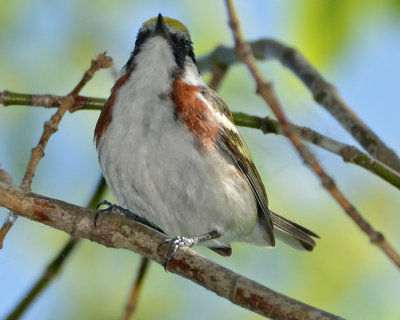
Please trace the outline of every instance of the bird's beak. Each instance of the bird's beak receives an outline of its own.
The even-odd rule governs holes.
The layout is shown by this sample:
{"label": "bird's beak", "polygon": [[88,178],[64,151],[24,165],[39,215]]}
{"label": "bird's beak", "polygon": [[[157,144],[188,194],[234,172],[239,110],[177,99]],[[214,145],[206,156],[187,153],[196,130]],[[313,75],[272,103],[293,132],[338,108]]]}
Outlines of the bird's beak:
{"label": "bird's beak", "polygon": [[170,38],[168,29],[163,18],[161,14],[159,14],[155,25],[153,29],[150,34],[150,37],[159,36],[160,36],[167,40],[167,41],[171,41],[171,38]]}

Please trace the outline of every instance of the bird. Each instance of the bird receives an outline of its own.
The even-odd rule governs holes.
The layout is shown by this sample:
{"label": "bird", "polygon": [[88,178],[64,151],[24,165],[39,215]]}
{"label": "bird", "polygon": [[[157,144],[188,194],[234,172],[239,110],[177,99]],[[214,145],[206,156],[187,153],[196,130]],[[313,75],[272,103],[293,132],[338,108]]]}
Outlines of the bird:
{"label": "bird", "polygon": [[134,49],[121,71],[101,112],[94,131],[94,139],[103,176],[117,201],[120,212],[164,234],[167,238],[161,245],[169,245],[164,262],[165,268],[177,249],[184,246],[204,245],[222,256],[230,256],[232,252],[231,242],[243,242],[262,247],[274,247],[277,238],[298,249],[312,251],[316,244],[314,238],[319,238],[317,234],[300,225],[273,212],[269,208],[266,190],[243,138],[234,124],[229,108],[219,95],[207,86],[198,69],[192,41],[188,29],[179,21],[159,14],[142,25],[138,32]]}

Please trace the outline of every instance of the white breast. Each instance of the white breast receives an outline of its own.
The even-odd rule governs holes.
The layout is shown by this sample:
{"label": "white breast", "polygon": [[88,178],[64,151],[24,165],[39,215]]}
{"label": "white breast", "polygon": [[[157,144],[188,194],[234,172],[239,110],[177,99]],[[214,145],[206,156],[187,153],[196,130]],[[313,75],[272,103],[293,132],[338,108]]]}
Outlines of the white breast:
{"label": "white breast", "polygon": [[167,97],[172,84],[171,74],[176,67],[175,60],[167,42],[159,38],[151,38],[143,47],[136,59],[136,67],[129,79],[120,89],[113,106],[112,121],[101,139],[98,147],[100,164],[108,184],[120,205],[147,219],[162,229],[170,236],[197,236],[216,230],[223,234],[221,239],[212,243],[215,245],[241,239],[253,231],[257,221],[257,211],[254,197],[246,181],[234,175],[235,167],[217,152],[206,156],[199,151],[198,146],[192,133],[177,120],[173,103]]}

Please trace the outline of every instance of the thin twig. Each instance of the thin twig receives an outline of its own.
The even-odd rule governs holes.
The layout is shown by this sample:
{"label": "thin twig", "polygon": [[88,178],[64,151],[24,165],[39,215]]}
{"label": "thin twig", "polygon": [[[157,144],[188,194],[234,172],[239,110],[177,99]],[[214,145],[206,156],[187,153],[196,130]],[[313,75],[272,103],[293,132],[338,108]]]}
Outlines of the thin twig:
{"label": "thin twig", "polygon": [[[159,243],[165,240],[163,235],[133,220],[118,214],[101,216],[95,228],[93,222],[96,211],[80,207],[58,200],[31,193],[25,193],[20,189],[0,181],[0,205],[5,207],[21,216],[63,231],[74,237],[85,238],[108,247],[128,249],[156,262],[162,266],[166,252],[166,248],[159,249]],[[168,270],[186,278],[208,289],[238,305],[265,316],[275,319],[309,319],[342,319],[339,317],[292,299],[231,271],[207,259],[189,248],[182,248],[177,250],[168,265]]]}
{"label": "thin twig", "polygon": [[[58,127],[64,115],[74,103],[74,99],[79,95],[79,93],[89,80],[91,80],[95,73],[99,70],[105,68],[109,68],[113,63],[112,59],[104,53],[98,55],[96,59],[91,61],[91,66],[84,74],[81,80],[75,87],[61,102],[57,110],[52,116],[49,121],[45,121],[44,129],[37,146],[33,148],[30,159],[21,184],[21,189],[26,192],[31,190],[32,181],[37,167],[40,161],[44,156],[45,149],[50,138],[58,129]],[[0,249],[2,248],[4,239],[7,234],[15,222],[17,218],[14,213],[10,212],[0,230]]]}
{"label": "thin twig", "polygon": [[1,162],[0,164],[0,182],[2,182],[8,185],[10,185],[15,186],[10,175],[6,171],[1,168]]}
{"label": "thin twig", "polygon": [[150,264],[150,260],[144,257],[141,257],[141,260],[138,272],[132,287],[130,293],[127,304],[126,304],[124,312],[122,319],[127,320],[131,319],[132,316],[136,309],[138,301],[143,284],[144,279],[147,272]]}
{"label": "thin twig", "polygon": [[285,45],[277,41],[271,40],[267,43],[264,41],[258,41],[253,45],[261,52],[268,49],[269,55],[279,60],[283,65],[291,70],[304,84],[311,92],[316,102],[323,106],[360,144],[373,157],[400,173],[400,159],[396,153],[384,143],[374,131],[365,123],[360,118],[342,98],[334,85],[326,81],[316,69],[307,61],[303,55],[296,50]]}
{"label": "thin twig", "polygon": [[[35,283],[28,292],[24,295],[22,300],[18,303],[5,319],[10,320],[18,320],[23,314],[58,275],[72,253],[79,243],[81,239],[71,237],[65,245],[48,265],[42,275]],[[88,208],[94,209],[101,200],[107,187],[104,178],[101,178],[96,190],[88,204]],[[0,167],[0,173],[2,171]]]}
{"label": "thin twig", "polygon": [[368,236],[371,242],[377,245],[400,269],[400,257],[394,249],[385,239],[382,233],[375,231],[373,227],[367,222],[356,208],[352,205],[338,188],[332,178],[327,175],[316,159],[303,144],[288,121],[276,96],[271,84],[265,80],[258,66],[249,46],[245,41],[242,33],[239,20],[232,0],[225,0],[229,18],[229,23],[232,30],[236,46],[236,52],[245,65],[247,66],[255,81],[257,86],[257,92],[265,101],[270,107],[277,118],[285,135],[288,137],[307,165],[317,174],[326,190],[332,195],[353,220]]}
{"label": "thin twig", "polygon": [[[12,105],[37,106],[49,108],[58,107],[61,103],[65,96],[60,96],[49,94],[24,94],[5,90],[0,92],[0,104],[6,107]],[[101,110],[104,104],[105,99],[101,98],[89,97],[78,96],[75,97],[73,106],[68,110],[71,112],[83,108],[86,110]]]}
{"label": "thin twig", "polygon": [[[330,138],[315,131],[309,128],[290,124],[293,129],[299,136],[302,140],[313,144],[342,157],[343,161],[354,164],[367,170],[381,178],[400,190],[400,174],[395,171],[391,168],[382,163],[365,153],[361,151],[354,146],[348,145]],[[272,119],[268,116],[264,118],[243,113],[232,113],[236,125],[263,130],[263,133],[273,133],[283,135],[280,124],[277,120]]]}

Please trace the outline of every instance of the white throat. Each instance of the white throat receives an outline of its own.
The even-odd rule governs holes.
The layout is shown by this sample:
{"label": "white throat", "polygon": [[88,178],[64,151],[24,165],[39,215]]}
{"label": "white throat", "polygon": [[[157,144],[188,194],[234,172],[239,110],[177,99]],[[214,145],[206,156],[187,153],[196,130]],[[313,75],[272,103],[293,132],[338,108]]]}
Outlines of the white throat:
{"label": "white throat", "polygon": [[182,81],[190,85],[204,87],[202,86],[207,86],[206,85],[197,68],[197,67],[189,57],[187,57],[185,63],[184,67],[184,71],[182,75]]}
{"label": "white throat", "polygon": [[172,75],[177,66],[172,49],[166,40],[160,37],[154,37],[149,39],[143,44],[141,49],[135,58],[135,68],[128,82],[135,86],[135,90],[143,91],[149,94],[156,92],[160,94],[161,91],[163,93],[170,88],[172,81]]}

